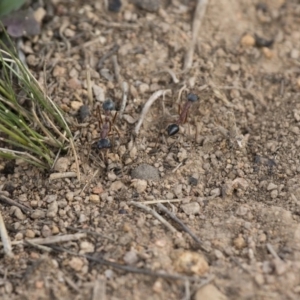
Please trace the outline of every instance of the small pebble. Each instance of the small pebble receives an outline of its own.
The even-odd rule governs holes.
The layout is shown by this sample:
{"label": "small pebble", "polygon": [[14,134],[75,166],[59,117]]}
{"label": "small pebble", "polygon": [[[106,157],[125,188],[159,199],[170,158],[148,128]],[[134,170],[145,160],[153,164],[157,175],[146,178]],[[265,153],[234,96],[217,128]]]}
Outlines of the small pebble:
{"label": "small pebble", "polygon": [[255,38],[252,36],[248,34],[244,36],[243,36],[241,40],[241,45],[244,46],[249,47],[253,47],[255,44]]}
{"label": "small pebble", "polygon": [[278,186],[277,185],[273,183],[269,183],[268,187],[267,185],[267,190],[270,191],[278,188]]}
{"label": "small pebble", "polygon": [[210,284],[209,284],[202,287],[197,291],[195,295],[194,300],[227,300],[228,298],[217,289],[214,285]]}
{"label": "small pebble", "polygon": [[48,225],[44,225],[42,228],[42,231],[41,232],[43,237],[46,237],[44,238],[51,236],[52,234],[52,232]]}
{"label": "small pebble", "polygon": [[38,219],[45,218],[45,214],[46,215],[44,211],[40,210],[36,210],[31,214],[31,218],[34,219]]}
{"label": "small pebble", "polygon": [[90,202],[96,204],[100,203],[100,196],[96,194],[91,194],[89,197]]}
{"label": "small pebble", "polygon": [[54,218],[57,214],[58,210],[58,206],[57,201],[53,201],[48,207],[47,214],[46,213],[47,217],[52,218]]}
{"label": "small pebble", "polygon": [[145,180],[137,179],[133,179],[131,185],[132,186],[135,188],[138,193],[141,193],[145,191],[147,187],[147,181]]}
{"label": "small pebble", "polygon": [[83,268],[84,264],[83,260],[81,258],[77,257],[73,257],[69,262],[69,265],[72,269],[76,271],[80,271]]}
{"label": "small pebble", "polygon": [[34,238],[35,236],[35,232],[33,230],[29,229],[27,229],[25,233],[25,236],[28,238]]}
{"label": "small pebble", "polygon": [[14,215],[18,220],[22,220],[26,219],[26,215],[24,215],[19,207],[15,207],[14,211]]}
{"label": "small pebble", "polygon": [[80,244],[80,252],[81,254],[90,253],[94,252],[94,248],[95,248],[93,244],[89,242],[85,241],[82,241]]}
{"label": "small pebble", "polygon": [[189,202],[191,203],[183,204],[180,206],[183,211],[188,215],[195,215],[200,213],[200,206],[198,202]]}
{"label": "small pebble", "polygon": [[74,197],[74,193],[72,192],[67,192],[65,197],[67,197],[65,198],[69,201],[73,201]]}
{"label": "small pebble", "polygon": [[129,265],[132,265],[138,262],[138,257],[136,251],[131,251],[133,250],[126,252],[123,258],[124,262]]}
{"label": "small pebble", "polygon": [[70,162],[68,158],[66,157],[59,157],[54,167],[54,170],[58,172],[66,172],[68,169]]}
{"label": "small pebble", "polygon": [[22,240],[23,238],[23,233],[19,232],[15,235],[15,239],[18,240]]}
{"label": "small pebble", "polygon": [[131,175],[132,178],[148,180],[151,180],[156,181],[160,179],[158,170],[154,167],[150,165],[146,164],[142,164],[132,170]]}
{"label": "small pebble", "polygon": [[76,111],[80,111],[79,110],[82,106],[83,105],[82,102],[76,101],[71,101],[71,108]]}
{"label": "small pebble", "polygon": [[236,249],[241,249],[246,247],[246,244],[244,238],[241,236],[237,237],[236,239],[234,239],[233,243]]}
{"label": "small pebble", "polygon": [[113,191],[117,191],[123,188],[124,186],[124,184],[120,181],[116,181],[112,183],[110,187],[110,190]]}

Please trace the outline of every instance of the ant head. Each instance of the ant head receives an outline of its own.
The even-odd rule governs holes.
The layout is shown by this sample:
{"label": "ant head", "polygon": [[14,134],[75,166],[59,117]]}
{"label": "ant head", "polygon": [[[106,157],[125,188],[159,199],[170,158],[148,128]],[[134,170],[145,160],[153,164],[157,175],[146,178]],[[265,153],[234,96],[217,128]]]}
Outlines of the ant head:
{"label": "ant head", "polygon": [[187,95],[187,100],[191,102],[195,102],[198,101],[199,98],[196,94],[190,93]]}
{"label": "ant head", "polygon": [[169,136],[172,136],[176,134],[176,132],[177,134],[179,130],[179,126],[176,124],[170,124],[167,128],[167,132]]}
{"label": "ant head", "polygon": [[110,149],[111,147],[111,143],[109,139],[100,139],[97,143],[97,148],[100,149]]}
{"label": "ant head", "polygon": [[104,111],[111,111],[115,109],[115,105],[113,101],[110,99],[108,99],[104,101],[102,107]]}

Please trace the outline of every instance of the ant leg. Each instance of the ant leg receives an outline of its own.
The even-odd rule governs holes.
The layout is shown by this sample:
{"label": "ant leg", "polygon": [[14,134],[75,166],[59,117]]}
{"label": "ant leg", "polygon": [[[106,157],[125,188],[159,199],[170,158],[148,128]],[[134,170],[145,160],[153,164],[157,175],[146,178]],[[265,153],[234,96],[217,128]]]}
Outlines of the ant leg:
{"label": "ant leg", "polygon": [[101,130],[103,123],[103,119],[102,118],[100,108],[98,104],[97,108],[97,112],[99,125],[99,129]]}

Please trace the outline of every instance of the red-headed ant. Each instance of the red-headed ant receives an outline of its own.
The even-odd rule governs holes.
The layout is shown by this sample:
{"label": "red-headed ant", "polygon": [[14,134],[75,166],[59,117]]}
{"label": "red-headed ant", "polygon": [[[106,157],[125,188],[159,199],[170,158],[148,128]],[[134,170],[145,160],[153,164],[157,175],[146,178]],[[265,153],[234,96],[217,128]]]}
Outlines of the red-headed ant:
{"label": "red-headed ant", "polygon": [[190,93],[187,95],[187,99],[185,103],[182,108],[179,105],[179,116],[176,122],[172,124],[170,124],[167,128],[167,132],[169,136],[172,136],[179,132],[179,125],[186,123],[188,115],[189,110],[193,103],[197,101],[198,101],[199,97],[196,94]]}

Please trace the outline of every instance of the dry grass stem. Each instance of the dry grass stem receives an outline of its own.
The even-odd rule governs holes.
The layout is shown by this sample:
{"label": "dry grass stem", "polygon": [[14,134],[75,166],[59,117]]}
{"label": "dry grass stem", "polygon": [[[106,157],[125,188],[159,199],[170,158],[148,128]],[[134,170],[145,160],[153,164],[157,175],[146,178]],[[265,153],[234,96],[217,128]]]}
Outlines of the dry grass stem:
{"label": "dry grass stem", "polygon": [[35,238],[27,240],[14,241],[10,244],[14,245],[25,244],[28,242],[31,244],[42,245],[47,245],[59,243],[64,242],[74,241],[82,239],[87,237],[87,234],[85,233],[77,233],[73,234],[61,235],[56,236],[52,236],[45,238]]}
{"label": "dry grass stem", "polygon": [[205,14],[206,9],[208,2],[208,0],[198,0],[197,6],[195,12],[193,20],[192,31],[192,38],[187,50],[184,62],[184,72],[192,67],[194,50],[197,42],[202,21]]}
{"label": "dry grass stem", "polygon": [[135,128],[134,132],[136,136],[138,136],[140,129],[141,126],[144,120],[144,119],[153,103],[160,97],[166,94],[166,93],[170,93],[171,95],[171,90],[161,90],[154,92],[147,101],[144,106],[139,120]]}
{"label": "dry grass stem", "polygon": [[54,173],[50,174],[49,179],[50,180],[55,180],[65,178],[71,178],[78,177],[78,174],[74,172],[65,172],[63,173]]}
{"label": "dry grass stem", "polygon": [[163,204],[159,203],[157,205],[158,209],[164,212],[172,219],[180,225],[184,231],[188,233],[201,247],[203,250],[207,251],[207,249],[201,245],[204,243],[192,232],[191,231],[176,215],[169,211]]}
{"label": "dry grass stem", "polygon": [[98,278],[95,282],[95,284],[93,290],[93,295],[92,300],[99,300],[97,299],[105,300],[106,298],[106,279],[104,278]]}
{"label": "dry grass stem", "polygon": [[25,212],[31,212],[33,211],[32,208],[26,206],[16,201],[11,199],[5,195],[0,192],[0,201],[2,201],[9,205],[18,207]]}
{"label": "dry grass stem", "polygon": [[141,209],[142,209],[151,214],[157,219],[164,225],[172,232],[174,233],[178,231],[168,222],[160,215],[154,210],[147,206],[137,202],[133,201],[131,201],[130,204],[131,204]]}
{"label": "dry grass stem", "polygon": [[187,198],[177,199],[169,199],[171,200],[165,199],[160,199],[148,201],[145,201],[139,202],[146,205],[150,204],[165,203],[174,203],[178,202],[187,201],[191,199],[190,197],[185,197]]}
{"label": "dry grass stem", "polygon": [[122,85],[122,91],[123,93],[122,100],[119,112],[119,119],[122,119],[123,114],[127,104],[128,94],[129,88],[128,83],[124,81]]}
{"label": "dry grass stem", "polygon": [[4,252],[8,257],[12,257],[14,256],[12,250],[11,242],[9,236],[8,236],[4,221],[2,215],[0,211],[0,234],[2,242]]}
{"label": "dry grass stem", "polygon": [[112,60],[114,68],[115,77],[116,81],[120,84],[120,67],[118,63],[117,56],[118,55],[113,55],[112,58]]}
{"label": "dry grass stem", "polygon": [[87,94],[88,100],[90,107],[93,107],[93,100],[92,85],[91,81],[90,66],[87,66],[86,71],[87,88]]}

